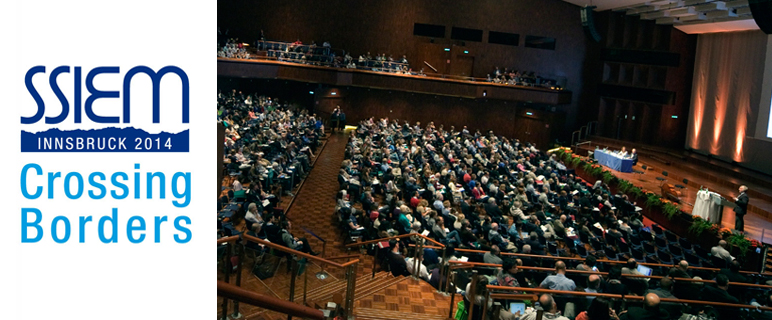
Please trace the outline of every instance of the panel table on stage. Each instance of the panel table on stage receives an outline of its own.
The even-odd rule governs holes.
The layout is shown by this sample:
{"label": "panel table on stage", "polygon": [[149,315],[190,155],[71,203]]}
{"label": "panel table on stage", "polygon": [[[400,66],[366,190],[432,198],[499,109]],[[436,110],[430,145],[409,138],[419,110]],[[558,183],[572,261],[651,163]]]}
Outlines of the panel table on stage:
{"label": "panel table on stage", "polygon": [[632,172],[633,163],[633,159],[626,158],[615,153],[606,150],[596,149],[594,152],[594,156],[598,163],[605,166],[617,171],[628,173]]}

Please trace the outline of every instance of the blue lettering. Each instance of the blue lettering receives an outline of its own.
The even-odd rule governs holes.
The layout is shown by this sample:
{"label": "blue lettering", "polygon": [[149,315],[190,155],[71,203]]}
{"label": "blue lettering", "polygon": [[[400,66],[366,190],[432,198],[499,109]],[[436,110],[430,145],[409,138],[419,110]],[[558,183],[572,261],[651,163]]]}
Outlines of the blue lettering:
{"label": "blue lettering", "polygon": [[[65,181],[64,187],[65,195],[70,199],[77,199],[81,197],[84,189],[82,176],[77,172],[69,172],[65,177]],[[75,177],[77,181],[77,190],[74,196],[71,192],[70,182],[72,179],[72,177]]]}
{"label": "blue lettering", "polygon": [[[134,176],[134,198],[139,200],[140,196],[140,173],[135,171]],[[136,163],[135,162],[134,169],[139,170],[140,168],[140,164]]]}
{"label": "blue lettering", "polygon": [[153,123],[160,123],[160,83],[163,76],[168,73],[173,73],[180,77],[182,84],[182,123],[189,123],[189,80],[187,75],[181,68],[174,66],[167,66],[160,69],[157,73],[147,66],[136,66],[128,71],[124,77],[123,88],[124,93],[123,98],[123,123],[130,123],[130,97],[131,81],[134,76],[139,73],[144,73],[150,77],[153,87],[153,94],[152,99],[153,107]]}
{"label": "blue lettering", "polygon": [[160,192],[159,199],[165,199],[165,176],[163,172],[157,172],[153,173],[147,172],[147,199],[153,199],[153,178],[157,177],[159,181],[159,194]]}
{"label": "blue lettering", "polygon": [[[190,95],[189,79],[185,71],[176,66],[166,66],[156,72],[147,66],[134,66],[123,77],[123,123],[130,123],[131,115],[131,82],[135,75],[142,73],[148,76],[152,83],[152,115],[153,123],[160,123],[160,95],[162,78],[169,73],[174,74],[180,79],[182,90],[182,123],[189,123],[189,113]],[[120,123],[120,116],[98,116],[94,111],[93,105],[96,100],[104,98],[120,98],[120,91],[97,90],[93,82],[97,75],[106,73],[111,74],[116,74],[120,72],[120,68],[116,66],[103,66],[92,69],[88,72],[85,79],[86,87],[89,93],[85,103],[85,113],[90,120],[97,123]],[[58,84],[57,80],[60,73],[70,73],[71,66],[59,66],[53,70],[49,76],[49,85],[62,106],[61,113],[54,117],[46,117],[45,124],[57,124],[66,120],[70,113],[70,103]],[[21,124],[30,124],[39,122],[45,115],[45,103],[32,81],[35,74],[46,73],[46,66],[36,66],[29,69],[25,76],[25,86],[37,105],[37,111],[32,117],[21,117]],[[74,116],[74,123],[82,123],[82,67],[75,66],[73,77],[73,95],[72,112]]]}
{"label": "blue lettering", "polygon": [[[41,240],[43,236],[43,228],[39,225],[42,219],[42,215],[39,209],[33,208],[22,208],[22,239],[22,243],[35,243]],[[36,231],[36,238],[28,238],[28,228],[34,227]],[[29,222],[27,217],[28,213],[32,213],[36,216],[33,222]]]}
{"label": "blue lettering", "polygon": [[74,80],[74,123],[81,123],[82,116],[81,111],[82,92],[81,81],[81,67],[75,67]]}
{"label": "blue lettering", "polygon": [[33,163],[29,163],[22,168],[21,177],[21,189],[23,196],[27,199],[36,199],[41,196],[43,191],[41,186],[36,186],[34,194],[29,194],[27,187],[27,171],[30,169],[34,169],[37,175],[42,175],[42,168],[37,164]]}
{"label": "blue lettering", "polygon": [[96,89],[93,82],[95,77],[100,74],[107,73],[119,73],[119,67],[98,67],[93,69],[87,74],[86,81],[86,87],[90,94],[90,96],[86,99],[85,110],[87,117],[91,120],[98,123],[119,123],[119,117],[104,117],[95,114],[93,110],[93,104],[97,99],[108,98],[119,98],[119,91],[101,91]]}
{"label": "blue lettering", "polygon": [[[117,243],[118,238],[117,231],[117,208],[112,208],[112,216],[104,216],[99,220],[98,227],[98,233],[100,240],[104,243]],[[110,222],[112,229],[111,237],[107,238],[105,235],[105,223]]]}
{"label": "blue lettering", "polygon": [[[190,172],[182,173],[183,172],[178,172],[173,175],[172,180],[172,192],[177,200],[172,201],[174,206],[180,208],[188,206],[190,204],[191,188],[191,177]],[[183,192],[179,192],[178,183],[178,178],[184,178],[185,188]],[[185,197],[183,202],[177,201],[182,197]]]}
{"label": "blue lettering", "polygon": [[155,219],[155,228],[154,239],[155,243],[160,243],[160,239],[161,223],[168,221],[167,216],[161,216],[163,217],[156,216]]}
{"label": "blue lettering", "polygon": [[61,177],[61,173],[59,172],[49,172],[48,175],[48,197],[49,199],[53,199],[54,195],[54,188],[53,186],[55,179]]}
{"label": "blue lettering", "polygon": [[124,182],[125,181],[129,179],[126,173],[122,172],[115,172],[111,177],[111,181],[114,186],[122,190],[123,190],[123,194],[119,195],[115,192],[117,191],[112,189],[111,194],[114,199],[124,199],[128,196],[129,190],[125,183],[118,182],[117,177],[122,177]]}
{"label": "blue lettering", "polygon": [[[71,67],[67,66],[60,66],[53,70],[49,77],[49,83],[54,93],[61,103],[62,107],[62,110],[59,116],[55,117],[46,117],[45,122],[47,124],[57,124],[63,122],[69,114],[69,104],[67,99],[61,90],[56,81],[57,78],[60,73],[69,73]],[[80,85],[80,82],[74,84],[76,87]]]}
{"label": "blue lettering", "polygon": [[90,216],[81,216],[79,219],[79,228],[80,232],[79,237],[79,242],[84,244],[85,240],[85,224],[92,221],[92,217]]}
{"label": "blue lettering", "polygon": [[[70,234],[71,229],[69,220],[63,216],[58,216],[53,219],[51,227],[51,234],[54,242],[59,243],[64,243],[68,241]],[[60,238],[58,237],[57,226],[59,221],[64,222],[65,230],[64,237]]]}
{"label": "blue lettering", "polygon": [[106,194],[106,189],[102,183],[96,181],[95,177],[99,177],[100,181],[104,181],[105,177],[104,173],[100,172],[94,172],[89,175],[89,184],[99,190],[99,195],[95,194],[93,190],[89,190],[89,196],[93,199],[103,199]]}
{"label": "blue lettering", "polygon": [[37,122],[43,117],[45,110],[45,105],[43,100],[32,82],[33,76],[38,73],[45,73],[45,66],[35,66],[28,71],[25,76],[25,85],[28,91],[35,101],[37,105],[37,112],[31,117],[21,117],[21,124],[32,124]]}
{"label": "blue lettering", "polygon": [[[145,231],[146,229],[145,221],[142,217],[138,216],[133,216],[128,220],[127,227],[127,237],[131,243],[141,243],[145,238],[145,234],[141,233],[138,238],[135,238],[133,232],[136,231]],[[134,221],[139,221],[139,226],[134,226]]]}
{"label": "blue lettering", "polygon": [[185,238],[181,238],[178,234],[174,234],[174,238],[177,243],[186,243],[190,241],[192,236],[191,230],[179,224],[181,220],[185,221],[186,226],[191,224],[190,218],[186,216],[180,216],[174,219],[174,224],[175,228],[179,231],[185,234]]}

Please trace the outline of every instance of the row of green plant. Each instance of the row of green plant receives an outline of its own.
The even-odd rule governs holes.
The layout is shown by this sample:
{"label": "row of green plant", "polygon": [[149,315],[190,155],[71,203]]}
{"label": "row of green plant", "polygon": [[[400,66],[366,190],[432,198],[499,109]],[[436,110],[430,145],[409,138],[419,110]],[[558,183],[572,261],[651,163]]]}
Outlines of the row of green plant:
{"label": "row of green plant", "polygon": [[[569,164],[575,168],[580,168],[593,177],[601,179],[604,183],[608,184],[615,182],[619,191],[635,199],[645,198],[645,205],[651,209],[659,207],[668,220],[672,220],[682,212],[676,203],[634,184],[627,180],[617,178],[610,170],[605,170],[603,166],[593,163],[572,152],[569,148],[562,147],[557,149],[553,152],[558,155],[565,163]],[[692,223],[687,231],[699,237],[706,233],[724,239],[730,244],[739,248],[741,256],[745,256],[746,252],[752,247],[760,247],[762,244],[755,240],[751,240],[740,234],[735,234],[726,228],[720,228],[718,224],[712,223],[697,216],[693,216]]]}

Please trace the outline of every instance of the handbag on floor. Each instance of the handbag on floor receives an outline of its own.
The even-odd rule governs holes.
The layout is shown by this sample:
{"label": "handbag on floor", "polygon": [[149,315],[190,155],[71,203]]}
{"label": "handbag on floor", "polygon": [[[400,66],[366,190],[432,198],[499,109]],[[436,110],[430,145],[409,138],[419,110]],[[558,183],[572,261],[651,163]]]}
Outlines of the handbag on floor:
{"label": "handbag on floor", "polygon": [[274,275],[280,261],[279,257],[272,255],[268,253],[264,253],[255,263],[252,269],[253,274],[262,280],[268,279]]}

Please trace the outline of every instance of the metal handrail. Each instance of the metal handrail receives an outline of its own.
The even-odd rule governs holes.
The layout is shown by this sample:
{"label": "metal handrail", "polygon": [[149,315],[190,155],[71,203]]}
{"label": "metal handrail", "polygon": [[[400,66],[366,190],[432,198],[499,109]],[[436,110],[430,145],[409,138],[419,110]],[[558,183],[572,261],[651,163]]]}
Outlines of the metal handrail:
{"label": "metal handrail", "polygon": [[[525,257],[541,259],[561,260],[568,261],[585,261],[585,258],[577,257],[566,257],[542,255],[538,255],[518,253],[501,252],[501,255],[520,257]],[[639,265],[657,267],[675,267],[678,265],[673,265],[654,263],[636,263]],[[717,272],[721,270],[720,268],[699,267],[695,266],[689,266],[689,269],[709,271]],[[602,260],[596,260],[597,263],[618,264],[626,264],[628,261],[617,261],[604,259]],[[488,251],[481,250],[465,249],[458,248],[454,250],[458,252],[481,253],[487,253]],[[740,271],[740,273],[754,275],[766,275],[758,272],[748,271]],[[768,275],[772,275],[772,274],[765,274]]]}
{"label": "metal handrail", "polygon": [[272,310],[293,316],[310,319],[325,319],[324,315],[322,311],[269,296],[261,295],[221,281],[217,281],[217,294],[222,297],[249,304],[255,306]]}
{"label": "metal handrail", "polygon": [[370,240],[362,242],[358,242],[352,243],[345,245],[345,247],[351,247],[358,246],[385,241],[393,239],[398,239],[415,236],[420,237],[442,248],[445,248],[445,245],[435,240],[421,234],[413,233],[415,234],[406,234],[390,237],[386,237],[378,239]]}
{"label": "metal handrail", "polygon": [[[360,260],[356,259],[343,263],[337,263],[330,260],[308,254],[252,236],[245,234],[218,239],[218,244],[227,243],[226,261],[231,261],[228,259],[232,254],[233,245],[240,240],[244,245],[248,241],[262,245],[285,253],[317,262],[323,269],[326,265],[330,265],[345,269],[347,282],[345,302],[345,311],[347,315],[353,314],[353,309],[355,292],[357,267]],[[288,259],[287,262],[291,269],[291,279],[289,297],[288,303],[292,304],[294,300],[295,284],[297,272],[297,263],[292,259]],[[238,261],[235,287],[239,287],[241,283],[241,271],[244,252],[244,246],[238,253],[239,257]],[[222,319],[227,317],[229,295],[223,295]],[[226,262],[224,269],[225,277],[224,285],[229,283],[231,269],[230,262]],[[240,318],[238,303],[239,299],[234,298],[233,318]],[[305,273],[303,292],[303,303],[306,304],[307,294],[307,281],[308,273]],[[344,259],[358,256],[354,255],[352,256],[333,257],[333,259]]]}
{"label": "metal handrail", "polygon": [[574,131],[572,134],[571,142],[571,146],[575,146],[577,141],[579,141],[579,138],[575,139],[576,136],[580,134],[580,131]]}
{"label": "metal handrail", "polygon": [[[643,296],[620,295],[601,293],[590,293],[582,291],[567,291],[538,288],[512,287],[487,285],[486,289],[490,290],[505,291],[530,292],[537,293],[546,293],[554,295],[569,295],[584,296],[601,297],[621,299],[644,300]],[[695,300],[664,298],[660,298],[660,302],[707,305],[721,307],[728,307],[754,309],[766,311],[772,311],[772,307],[756,307],[752,305],[738,304],[718,302]],[[522,295],[503,295],[495,297],[511,298],[515,298]]]}
{"label": "metal handrail", "polygon": [[[503,265],[500,264],[480,263],[474,262],[454,261],[450,261],[451,264],[460,264],[483,267],[499,268]],[[751,284],[747,283],[729,282],[730,285],[736,286],[751,287],[765,289],[772,289],[772,286],[768,285]],[[608,272],[594,271],[589,271],[566,269],[565,273],[608,275]],[[709,280],[686,278],[671,278],[677,281],[687,282],[710,283],[716,283],[715,280]],[[518,269],[545,272],[555,272],[553,268],[534,267],[518,266]],[[634,278],[659,279],[665,278],[667,276],[648,276],[644,275],[622,274],[622,277]]]}
{"label": "metal handrail", "polygon": [[541,86],[531,85],[507,84],[490,82],[487,78],[480,78],[468,76],[460,76],[456,75],[432,73],[428,72],[423,73],[413,70],[410,74],[381,71],[373,71],[367,68],[361,68],[361,66],[351,69],[342,66],[337,68],[333,67],[331,63],[315,61],[314,64],[307,64],[296,62],[290,59],[284,59],[280,60],[275,57],[254,56],[248,59],[221,57],[217,57],[218,60],[226,61],[259,62],[284,63],[303,66],[309,68],[330,68],[341,69],[341,71],[360,72],[377,72],[380,74],[386,74],[395,76],[414,77],[425,79],[442,79],[445,81],[458,81],[464,83],[472,82],[481,85],[510,87],[523,88],[531,90],[537,90],[551,92],[568,92],[568,90],[559,90]]}
{"label": "metal handrail", "polygon": [[307,259],[313,261],[323,264],[335,266],[340,268],[344,268],[360,261],[359,259],[355,259],[344,263],[338,263],[322,258],[312,255],[288,248],[284,246],[273,243],[250,235],[242,234],[241,236],[244,240],[253,242],[264,245],[271,248],[287,253],[299,256]]}

